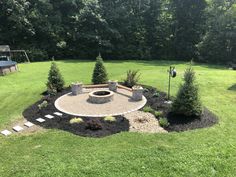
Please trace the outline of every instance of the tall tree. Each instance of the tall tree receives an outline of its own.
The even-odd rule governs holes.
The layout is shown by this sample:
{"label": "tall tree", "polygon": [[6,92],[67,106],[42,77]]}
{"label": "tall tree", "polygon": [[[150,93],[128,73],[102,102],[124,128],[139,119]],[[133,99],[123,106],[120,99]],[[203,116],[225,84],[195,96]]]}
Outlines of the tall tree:
{"label": "tall tree", "polygon": [[203,39],[198,46],[200,54],[199,59],[202,61],[206,62],[223,63],[236,62],[236,3],[230,0],[212,0],[209,4],[207,11],[208,11],[207,32]]}
{"label": "tall tree", "polygon": [[201,37],[204,33],[205,15],[205,9],[207,5],[205,0],[172,0],[172,7],[173,13],[174,27],[173,25],[174,33],[174,38],[173,43],[175,51],[175,58],[181,60],[189,60],[195,57],[197,53],[197,50],[196,45],[200,42],[201,38]]}

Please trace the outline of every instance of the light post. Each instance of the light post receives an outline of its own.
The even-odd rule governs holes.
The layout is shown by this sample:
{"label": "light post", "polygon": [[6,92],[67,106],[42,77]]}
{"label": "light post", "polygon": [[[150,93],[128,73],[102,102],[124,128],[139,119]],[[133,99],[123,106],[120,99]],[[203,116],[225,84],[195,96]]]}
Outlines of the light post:
{"label": "light post", "polygon": [[167,98],[169,102],[170,100],[170,90],[171,78],[175,78],[177,74],[176,70],[174,66],[170,66],[169,70],[167,70],[167,71],[169,75],[168,91],[168,97]]}

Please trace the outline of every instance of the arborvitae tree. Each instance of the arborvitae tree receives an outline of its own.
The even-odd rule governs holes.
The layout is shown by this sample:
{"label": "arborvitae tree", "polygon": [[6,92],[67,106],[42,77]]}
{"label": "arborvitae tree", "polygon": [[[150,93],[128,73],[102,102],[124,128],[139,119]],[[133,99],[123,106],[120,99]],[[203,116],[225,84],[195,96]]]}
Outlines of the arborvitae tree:
{"label": "arborvitae tree", "polygon": [[181,85],[177,94],[177,96],[172,106],[172,112],[176,114],[184,115],[189,117],[193,117],[197,116],[198,117],[201,115],[202,111],[202,106],[200,100],[198,91],[198,87],[195,82],[195,73],[192,68],[191,65],[190,67],[186,69],[184,76],[184,84]]}
{"label": "arborvitae tree", "polygon": [[107,83],[108,79],[107,73],[105,68],[103,64],[103,60],[100,54],[99,55],[98,57],[97,57],[95,66],[93,71],[92,82],[94,84],[100,84]]}
{"label": "arborvitae tree", "polygon": [[49,92],[54,91],[61,91],[63,88],[64,84],[64,80],[55,62],[53,62],[52,61],[51,66],[48,76],[48,80],[47,85],[46,83]]}

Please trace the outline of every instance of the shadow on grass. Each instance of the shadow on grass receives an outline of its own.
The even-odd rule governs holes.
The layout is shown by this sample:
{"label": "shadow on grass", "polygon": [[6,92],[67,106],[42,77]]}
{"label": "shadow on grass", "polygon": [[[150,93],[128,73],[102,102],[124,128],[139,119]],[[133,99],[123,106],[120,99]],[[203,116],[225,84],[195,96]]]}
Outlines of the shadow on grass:
{"label": "shadow on grass", "polygon": [[236,91],[236,84],[233,85],[228,88],[228,90],[232,91]]}

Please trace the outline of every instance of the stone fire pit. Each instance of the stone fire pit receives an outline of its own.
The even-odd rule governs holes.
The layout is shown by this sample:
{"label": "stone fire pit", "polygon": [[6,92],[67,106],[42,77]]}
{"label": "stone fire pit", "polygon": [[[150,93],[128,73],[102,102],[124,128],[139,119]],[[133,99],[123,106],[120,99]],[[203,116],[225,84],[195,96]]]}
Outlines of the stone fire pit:
{"label": "stone fire pit", "polygon": [[55,107],[61,112],[71,115],[81,117],[96,117],[115,116],[122,115],[141,109],[145,105],[147,101],[143,95],[141,100],[134,101],[132,94],[133,90],[128,88],[122,87],[117,88],[116,92],[109,90],[108,86],[91,85],[93,86],[86,86],[83,88],[83,92],[77,95],[74,95],[70,92],[58,98],[55,102]]}
{"label": "stone fire pit", "polygon": [[101,104],[109,102],[113,100],[114,92],[113,92],[109,90],[97,90],[89,93],[89,97],[88,101],[92,103],[99,104]]}

